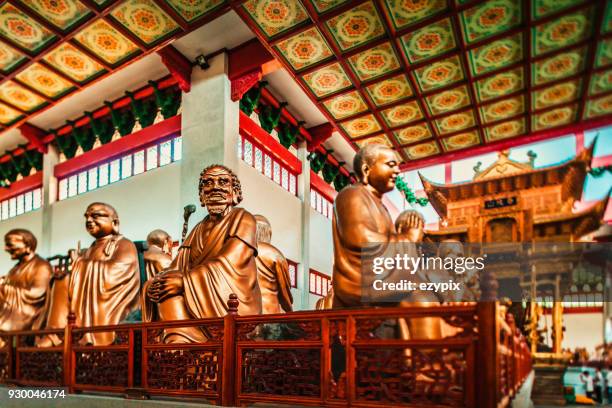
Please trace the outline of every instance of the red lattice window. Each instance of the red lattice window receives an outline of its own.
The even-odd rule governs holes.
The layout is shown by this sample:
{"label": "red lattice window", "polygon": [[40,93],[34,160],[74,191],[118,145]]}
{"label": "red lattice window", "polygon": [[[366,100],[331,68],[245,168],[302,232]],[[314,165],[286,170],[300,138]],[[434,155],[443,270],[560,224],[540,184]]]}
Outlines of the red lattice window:
{"label": "red lattice window", "polygon": [[309,292],[322,297],[326,296],[331,288],[331,278],[324,274],[315,270],[311,269],[309,275]]}
{"label": "red lattice window", "polygon": [[256,169],[259,173],[264,175],[292,194],[297,196],[297,175],[290,169],[274,157],[262,149],[261,145],[250,138],[241,134],[238,143],[238,154],[240,159],[250,166]]}
{"label": "red lattice window", "polygon": [[318,190],[311,186],[310,199],[310,203],[312,208],[316,211],[320,213],[324,216],[330,219],[332,218],[333,210],[333,203],[327,199],[325,195],[321,194]]}
{"label": "red lattice window", "polygon": [[297,268],[298,264],[295,262],[291,260],[287,259],[288,265],[288,269],[290,280],[290,284],[292,288],[297,288]]}

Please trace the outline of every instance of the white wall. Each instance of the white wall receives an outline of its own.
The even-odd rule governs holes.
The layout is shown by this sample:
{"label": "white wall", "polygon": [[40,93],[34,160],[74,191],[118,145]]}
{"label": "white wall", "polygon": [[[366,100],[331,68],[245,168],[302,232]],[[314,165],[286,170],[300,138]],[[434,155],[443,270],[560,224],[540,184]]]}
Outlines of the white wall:
{"label": "white wall", "polygon": [[[331,277],[333,268],[333,248],[332,225],[331,220],[310,207],[310,241],[309,256],[310,268],[327,275]],[[309,294],[309,308],[314,310],[316,302],[321,297],[313,294]],[[303,290],[309,291],[308,287]]]}
{"label": "white wall", "polygon": [[602,344],[604,338],[603,331],[603,313],[586,313],[584,314],[568,314],[564,315],[564,324],[566,329],[562,345],[565,348],[585,347],[591,353],[595,352],[595,347]]}
{"label": "white wall", "polygon": [[[83,248],[87,248],[94,240],[85,230],[83,214],[90,203],[98,201],[110,204],[117,210],[120,220],[120,232],[131,240],[145,240],[148,233],[153,229],[160,228],[170,233],[174,240],[179,240],[182,227],[182,209],[179,203],[180,170],[177,162],[149,171],[103,187],[96,190],[57,202],[52,205],[52,232],[51,255],[62,253],[66,253],[68,249],[75,248],[79,239]],[[192,219],[191,226],[196,223]]]}
{"label": "white wall", "polygon": [[34,211],[23,214],[0,222],[0,239],[2,239],[2,251],[0,251],[0,276],[6,275],[15,262],[11,260],[9,255],[3,250],[4,246],[4,235],[10,230],[16,228],[22,228],[30,231],[40,240],[42,233],[42,208]]}

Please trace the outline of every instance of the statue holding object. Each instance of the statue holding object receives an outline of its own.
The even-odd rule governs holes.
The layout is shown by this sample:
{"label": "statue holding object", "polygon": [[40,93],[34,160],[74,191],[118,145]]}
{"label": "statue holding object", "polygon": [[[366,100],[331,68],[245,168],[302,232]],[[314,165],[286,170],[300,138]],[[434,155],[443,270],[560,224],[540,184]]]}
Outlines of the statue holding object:
{"label": "statue holding object", "polygon": [[[7,275],[0,278],[0,331],[39,329],[44,315],[47,294],[52,272],[51,264],[36,254],[37,241],[35,237],[30,231],[23,229],[12,229],[5,234],[5,251],[10,254],[11,259],[18,261]],[[0,346],[4,346],[1,339]]]}
{"label": "statue holding object", "polygon": [[[207,208],[209,214],[192,229],[180,248],[177,256],[167,270],[158,275],[143,288],[146,298],[142,316],[149,319],[156,308],[160,320],[182,320],[224,316],[227,312],[227,300],[230,294],[236,294],[239,301],[238,312],[242,315],[261,314],[262,308],[261,292],[258,284],[255,258],[257,254],[256,221],[252,214],[242,208],[236,207],[242,200],[242,192],[239,178],[228,168],[221,165],[213,165],[204,169],[200,175],[199,190],[201,204]],[[163,340],[167,343],[180,343],[206,341],[206,335],[197,328],[178,328],[165,331]]]}

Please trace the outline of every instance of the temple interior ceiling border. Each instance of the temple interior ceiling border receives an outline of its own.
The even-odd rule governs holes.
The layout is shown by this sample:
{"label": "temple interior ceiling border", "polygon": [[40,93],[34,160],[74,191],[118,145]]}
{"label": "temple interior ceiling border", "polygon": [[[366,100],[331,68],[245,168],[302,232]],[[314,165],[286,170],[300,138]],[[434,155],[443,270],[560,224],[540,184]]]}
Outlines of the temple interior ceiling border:
{"label": "temple interior ceiling border", "polygon": [[217,0],[193,2],[178,0],[125,0],[115,1],[67,0],[48,2],[41,0],[9,0],[0,4],[0,131],[6,132],[28,121],[45,128],[45,120],[36,120],[60,101],[170,43],[191,59],[203,51],[235,46],[254,35],[272,52],[321,112],[312,112],[313,121],[330,120],[354,149],[374,141],[395,147],[407,163],[537,134],[612,120],[612,2],[591,0],[435,0],[423,2],[323,0]]}

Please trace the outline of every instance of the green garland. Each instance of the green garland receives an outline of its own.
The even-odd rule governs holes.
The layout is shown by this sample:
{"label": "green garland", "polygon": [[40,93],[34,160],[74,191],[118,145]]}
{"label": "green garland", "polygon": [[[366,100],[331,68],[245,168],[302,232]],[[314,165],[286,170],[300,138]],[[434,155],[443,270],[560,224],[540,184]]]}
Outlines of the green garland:
{"label": "green garland", "polygon": [[612,173],[612,165],[609,165],[601,167],[593,168],[589,171],[589,174],[596,178],[600,178],[602,176],[607,172]]}
{"label": "green garland", "polygon": [[402,177],[398,176],[396,180],[396,186],[400,192],[404,194],[406,200],[410,205],[415,203],[423,207],[428,204],[428,199],[424,198],[420,198],[416,197],[414,191],[410,188]]}

